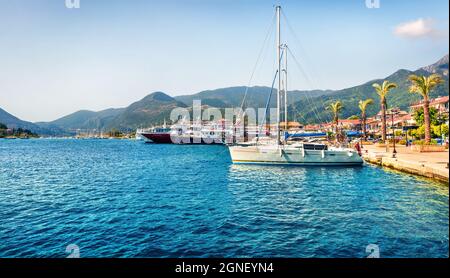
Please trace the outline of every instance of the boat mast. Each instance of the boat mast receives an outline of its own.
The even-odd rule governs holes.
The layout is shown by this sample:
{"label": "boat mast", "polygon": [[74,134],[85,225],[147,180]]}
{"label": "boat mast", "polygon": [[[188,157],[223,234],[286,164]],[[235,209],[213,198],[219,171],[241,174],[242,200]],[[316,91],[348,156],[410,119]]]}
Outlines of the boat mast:
{"label": "boat mast", "polygon": [[285,62],[284,75],[285,79],[284,84],[284,108],[285,132],[287,132],[288,128],[288,119],[287,102],[288,86],[287,88],[288,81],[287,62],[287,46],[285,43],[284,48],[284,52],[285,50],[284,56]]}
{"label": "boat mast", "polygon": [[282,79],[281,74],[281,40],[280,19],[280,15],[281,7],[277,5],[276,9],[277,17],[277,50],[278,70],[278,82],[277,103],[277,144],[279,145],[281,144],[280,135],[280,112],[281,82]]}

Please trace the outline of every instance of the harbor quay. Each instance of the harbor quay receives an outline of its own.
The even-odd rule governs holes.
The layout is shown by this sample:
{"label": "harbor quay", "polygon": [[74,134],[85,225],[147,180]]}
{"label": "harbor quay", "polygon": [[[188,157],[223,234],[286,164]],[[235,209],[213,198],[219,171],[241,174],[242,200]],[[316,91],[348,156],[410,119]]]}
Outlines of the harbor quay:
{"label": "harbor quay", "polygon": [[449,153],[448,149],[442,152],[416,152],[411,149],[411,147],[401,146],[396,146],[396,154],[393,158],[393,148],[391,147],[387,150],[383,147],[379,147],[375,145],[363,145],[363,157],[366,162],[397,170],[403,172],[428,178],[449,184],[449,170],[448,166],[449,162]]}

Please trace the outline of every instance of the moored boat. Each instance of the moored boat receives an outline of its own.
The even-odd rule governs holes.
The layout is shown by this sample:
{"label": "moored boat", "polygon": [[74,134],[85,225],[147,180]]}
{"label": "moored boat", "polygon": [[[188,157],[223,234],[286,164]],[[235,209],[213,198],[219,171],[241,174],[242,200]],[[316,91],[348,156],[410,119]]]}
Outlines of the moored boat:
{"label": "moored boat", "polygon": [[[363,165],[363,160],[355,149],[338,147],[329,147],[323,144],[315,144],[299,142],[289,142],[288,136],[281,137],[280,119],[281,99],[284,99],[284,113],[285,123],[287,123],[287,55],[288,49],[287,45],[281,42],[280,22],[281,6],[276,6],[277,26],[277,41],[276,50],[277,54],[278,68],[275,73],[274,84],[276,79],[278,81],[277,102],[276,139],[269,138],[265,140],[258,139],[248,143],[232,144],[228,146],[232,162],[236,164],[258,164],[281,165],[311,165],[324,166]],[[282,61],[285,63],[282,68]],[[326,134],[319,134],[322,136]]]}
{"label": "moored boat", "polygon": [[148,142],[157,143],[172,143],[170,135],[171,133],[171,129],[166,127],[156,127],[158,128],[153,128],[147,131],[141,131],[140,134],[142,136],[148,140]]}
{"label": "moored boat", "polygon": [[162,127],[153,128],[147,131],[139,132],[142,136],[154,143],[165,144],[224,144],[224,140],[227,133],[222,125],[215,123],[209,123],[204,126],[201,122],[191,123],[184,121],[173,125],[169,129],[165,125]]}
{"label": "moored boat", "polygon": [[348,148],[336,148],[321,144],[301,143],[291,144],[278,145],[274,144],[262,145],[250,145],[241,144],[229,147],[233,163],[238,164],[255,164],[278,165],[329,166],[354,166],[362,164],[362,159],[355,150]]}

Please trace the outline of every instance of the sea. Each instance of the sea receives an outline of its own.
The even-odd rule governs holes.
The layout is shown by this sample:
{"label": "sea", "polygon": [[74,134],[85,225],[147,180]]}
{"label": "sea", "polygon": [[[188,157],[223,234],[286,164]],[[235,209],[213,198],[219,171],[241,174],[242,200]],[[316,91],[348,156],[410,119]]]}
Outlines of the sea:
{"label": "sea", "polygon": [[269,257],[292,258],[363,258],[373,256],[392,258],[432,258],[449,256],[449,185],[369,165],[358,167],[320,167],[232,165],[226,145],[170,145],[148,144],[134,140],[17,139],[13,140],[0,140],[0,258],[63,258],[74,255],[85,258],[156,258],[225,257],[260,258]]}

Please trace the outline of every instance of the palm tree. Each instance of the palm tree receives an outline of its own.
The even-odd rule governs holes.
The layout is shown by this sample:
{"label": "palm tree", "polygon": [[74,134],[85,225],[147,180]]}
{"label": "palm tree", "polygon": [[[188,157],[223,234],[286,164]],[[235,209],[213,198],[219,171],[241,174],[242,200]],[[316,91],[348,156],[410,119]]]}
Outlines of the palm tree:
{"label": "palm tree", "polygon": [[373,104],[373,99],[367,99],[365,100],[360,100],[359,103],[359,108],[361,111],[361,118],[363,126],[363,137],[365,141],[366,139],[366,114],[367,106],[371,104]]}
{"label": "palm tree", "polygon": [[409,90],[410,93],[416,93],[420,94],[423,98],[424,119],[425,131],[425,142],[430,144],[431,140],[431,132],[430,115],[429,106],[430,102],[429,100],[430,92],[439,84],[444,82],[442,78],[439,74],[433,74],[427,77],[425,76],[410,75],[408,79],[413,83],[410,85]]}
{"label": "palm tree", "polygon": [[341,102],[339,101],[334,102],[336,103],[332,103],[326,108],[332,111],[333,115],[333,122],[336,128],[336,132],[337,134],[339,119],[339,114],[343,108],[343,106]]}
{"label": "palm tree", "polygon": [[372,85],[375,89],[380,98],[381,111],[382,115],[382,139],[384,143],[386,140],[386,115],[387,103],[386,98],[390,90],[396,88],[398,84],[385,80],[381,85],[377,83],[375,83]]}

